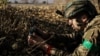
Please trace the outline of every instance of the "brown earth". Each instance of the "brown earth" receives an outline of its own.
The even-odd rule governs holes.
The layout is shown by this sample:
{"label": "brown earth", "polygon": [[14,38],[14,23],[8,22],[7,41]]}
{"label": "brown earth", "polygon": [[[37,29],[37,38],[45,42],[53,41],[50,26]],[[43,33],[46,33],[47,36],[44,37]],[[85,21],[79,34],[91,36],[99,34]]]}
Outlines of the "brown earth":
{"label": "brown earth", "polygon": [[55,12],[59,7],[62,10],[61,8],[64,6],[55,7],[57,6],[30,6],[32,7],[17,5],[19,6],[8,6],[1,8],[0,9],[0,56],[9,56],[7,55],[12,56],[40,56],[37,54],[41,54],[41,51],[37,51],[39,52],[35,51],[34,53],[29,53],[32,49],[30,51],[26,51],[31,48],[29,47],[27,42],[27,38],[29,31],[30,28],[34,26],[36,26],[36,27],[41,29],[43,31],[48,32],[52,32],[60,34],[64,33],[62,34],[68,33],[69,28],[67,26],[66,19],[65,19],[61,16],[56,14]]}
{"label": "brown earth", "polygon": [[[66,21],[68,20],[59,15],[54,12],[58,9],[63,10],[62,8],[65,6],[61,5],[43,5],[39,6],[41,5],[37,5],[27,4],[29,5],[23,4],[25,5],[19,4],[13,4],[13,6],[0,7],[0,56],[9,56],[7,55],[12,56],[45,56],[40,53],[42,53],[41,49],[38,49],[31,53],[28,53],[32,51],[32,49],[35,49],[30,47],[30,45],[29,47],[27,41],[27,37],[29,33],[29,29],[34,26],[36,26],[36,27],[41,29],[41,30],[46,32],[51,33],[64,34],[71,32],[73,31],[68,29],[70,29],[67,25]],[[39,54],[41,55],[38,55]]]}

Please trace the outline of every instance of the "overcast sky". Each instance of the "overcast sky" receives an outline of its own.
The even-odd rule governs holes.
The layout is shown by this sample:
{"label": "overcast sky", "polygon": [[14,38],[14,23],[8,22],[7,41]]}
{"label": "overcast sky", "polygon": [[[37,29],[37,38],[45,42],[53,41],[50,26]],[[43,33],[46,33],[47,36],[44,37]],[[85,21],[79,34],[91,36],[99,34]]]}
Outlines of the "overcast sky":
{"label": "overcast sky", "polygon": [[[36,0],[40,3],[44,1],[48,1],[48,3],[53,3],[53,0]],[[23,0],[7,0],[13,2],[17,1],[21,3],[22,3]],[[29,3],[33,2],[31,1],[33,0],[28,0]]]}

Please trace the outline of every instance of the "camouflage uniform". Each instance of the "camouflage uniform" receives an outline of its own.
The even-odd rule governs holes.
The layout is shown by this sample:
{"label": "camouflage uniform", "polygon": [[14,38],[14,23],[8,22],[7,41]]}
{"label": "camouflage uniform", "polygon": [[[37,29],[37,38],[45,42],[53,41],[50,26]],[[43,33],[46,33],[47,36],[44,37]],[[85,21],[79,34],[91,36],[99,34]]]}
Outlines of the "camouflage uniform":
{"label": "camouflage uniform", "polygon": [[[99,15],[95,17],[94,20],[91,21],[87,26],[84,32],[85,32],[83,36],[83,39],[86,39],[92,43],[93,43],[93,45],[91,49],[90,50],[84,47],[80,41],[81,44],[76,48],[72,54],[69,54],[65,51],[54,49],[52,50],[56,50],[55,54],[52,55],[59,56],[99,56],[100,54],[99,55],[100,49],[100,15]],[[84,41],[85,40],[81,41],[84,42]],[[68,38],[67,40],[69,40]],[[74,46],[74,45],[73,44],[73,46]]]}
{"label": "camouflage uniform", "polygon": [[[56,46],[56,47],[51,49],[50,52],[51,55],[58,56],[99,56],[100,54],[98,53],[100,50],[100,15],[97,15],[96,17],[97,12],[94,10],[97,10],[93,7],[91,6],[93,6],[89,1],[84,2],[78,1],[80,2],[76,2],[72,4],[68,5],[68,7],[64,10],[67,10],[66,12],[63,12],[66,14],[65,17],[69,16],[73,16],[73,15],[78,13],[76,12],[80,12],[82,9],[83,11],[85,6],[85,10],[92,16],[89,18],[93,18],[89,20],[91,20],[88,24],[86,28],[85,27],[84,31],[80,31],[78,32],[74,31],[69,34],[55,34],[53,35],[54,39],[53,37],[49,42],[48,40],[48,44],[50,44],[54,46]],[[70,50],[71,49],[75,51],[71,51],[71,53],[66,52],[68,51],[68,49]],[[77,11],[73,13],[74,12],[69,11],[68,10]],[[61,47],[59,47],[55,45],[59,45]],[[83,4],[85,3],[86,5]],[[70,14],[67,13],[72,13]],[[71,10],[70,8],[71,6]],[[75,10],[76,9],[78,10]]]}
{"label": "camouflage uniform", "polygon": [[95,17],[94,20],[91,21],[87,26],[85,30],[85,34],[84,34],[83,38],[88,40],[92,42],[90,43],[93,43],[93,45],[90,51],[88,49],[84,48],[84,45],[83,47],[81,43],[80,46],[76,49],[72,55],[73,56],[88,56],[86,55],[91,56],[99,56],[100,54],[99,55],[100,49],[100,15],[99,15]]}
{"label": "camouflage uniform", "polygon": [[[82,39],[81,40],[79,40],[80,41],[79,46],[70,54],[67,53],[66,51],[60,50],[54,48],[51,51],[53,51],[53,55],[55,55],[55,56],[99,56],[100,54],[99,53],[100,52],[100,15],[97,15],[94,13],[94,15],[96,15],[96,16],[91,17],[94,19],[91,19],[91,21],[87,25],[86,28],[84,29],[84,34],[83,35],[77,34],[80,35],[80,37],[82,37]],[[74,36],[73,36],[73,34],[71,34],[72,36],[71,38],[70,37],[68,37],[68,35],[66,37],[68,37],[68,39],[66,38],[67,40],[72,40],[75,39],[73,37],[77,38],[77,37],[75,37],[76,36],[74,32]],[[70,13],[71,11],[68,11],[64,13]],[[67,16],[73,15],[72,14],[67,14]],[[74,8],[72,8],[72,10],[74,10],[74,8],[78,8],[78,7],[74,7]],[[78,4],[76,4],[78,6],[78,5],[81,6],[82,4],[80,3],[81,5],[79,5],[79,3]],[[94,8],[92,6],[93,10],[95,10],[95,8]],[[88,7],[86,8],[87,10],[89,9]],[[75,41],[79,41],[77,39]],[[68,8],[69,10],[71,10],[71,9]],[[76,11],[76,13],[79,11]],[[78,36],[79,39],[79,36]],[[92,9],[90,8],[92,10]],[[87,8],[88,8],[88,9]],[[92,12],[93,13],[93,12]],[[73,13],[74,14],[74,13]],[[70,39],[69,38],[70,38]],[[82,41],[82,42],[81,42]],[[74,45],[73,45],[74,46]],[[52,52],[51,52],[52,53]]]}

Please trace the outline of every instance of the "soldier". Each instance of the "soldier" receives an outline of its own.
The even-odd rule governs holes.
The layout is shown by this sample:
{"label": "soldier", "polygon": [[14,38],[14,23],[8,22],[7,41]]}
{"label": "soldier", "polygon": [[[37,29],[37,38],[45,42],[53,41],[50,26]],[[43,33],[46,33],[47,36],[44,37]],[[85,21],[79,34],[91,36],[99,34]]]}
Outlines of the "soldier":
{"label": "soldier", "polygon": [[[67,38],[64,38],[60,35],[54,34],[55,35],[59,37],[55,37],[54,35],[54,39],[53,37],[52,40],[55,39],[55,41],[58,41],[58,39],[62,40],[62,42],[66,41],[66,43],[74,40],[75,41],[79,44],[72,53],[68,54],[66,51],[65,49],[65,51],[52,47],[47,44],[42,45],[43,50],[44,50],[49,54],[56,56],[99,56],[100,54],[98,53],[100,50],[100,15],[98,15],[98,14],[95,7],[94,6],[91,2],[86,0],[82,1],[78,0],[79,1],[75,1],[67,5],[65,10],[63,14],[64,17],[68,19],[68,24],[73,28],[74,32],[75,33],[70,34],[66,34],[66,35],[65,37]],[[37,41],[33,41],[29,36],[28,40],[29,44],[31,42],[32,44],[32,40],[35,44],[36,42]],[[45,39],[47,37],[45,36],[41,37],[41,38]],[[50,38],[50,35],[49,36]]]}

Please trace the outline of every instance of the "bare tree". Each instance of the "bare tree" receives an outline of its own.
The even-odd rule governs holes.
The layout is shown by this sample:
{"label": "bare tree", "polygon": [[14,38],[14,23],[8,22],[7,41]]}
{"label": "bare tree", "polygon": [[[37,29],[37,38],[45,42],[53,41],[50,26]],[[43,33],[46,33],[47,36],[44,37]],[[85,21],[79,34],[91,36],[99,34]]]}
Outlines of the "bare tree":
{"label": "bare tree", "polygon": [[19,1],[15,0],[16,5],[18,2]]}
{"label": "bare tree", "polygon": [[44,4],[47,4],[47,2],[45,1],[41,2]]}

